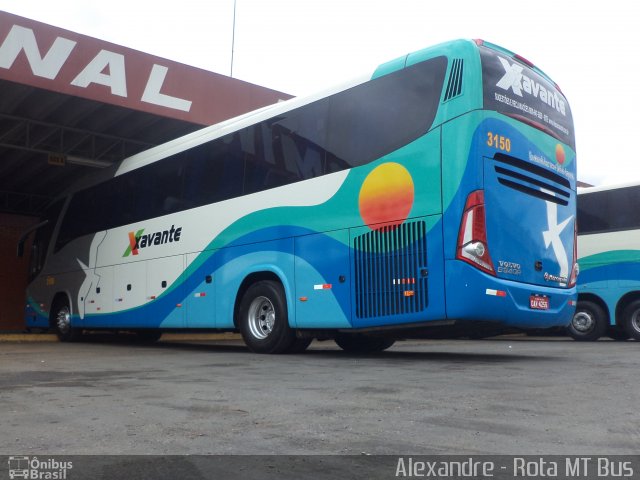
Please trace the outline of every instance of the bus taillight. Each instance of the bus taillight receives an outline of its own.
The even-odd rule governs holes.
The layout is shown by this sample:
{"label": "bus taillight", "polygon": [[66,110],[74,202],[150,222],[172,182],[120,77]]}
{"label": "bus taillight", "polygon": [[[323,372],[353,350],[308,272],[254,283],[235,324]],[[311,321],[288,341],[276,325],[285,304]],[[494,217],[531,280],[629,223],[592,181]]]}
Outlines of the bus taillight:
{"label": "bus taillight", "polygon": [[575,286],[577,282],[577,278],[579,274],[579,265],[577,261],[578,256],[577,251],[577,221],[574,225],[574,231],[573,254],[573,258],[574,260],[568,286],[570,288]]}
{"label": "bus taillight", "polygon": [[514,54],[513,57],[513,58],[517,60],[531,68],[535,68],[535,67],[534,63],[525,58],[518,54]]}
{"label": "bus taillight", "polygon": [[495,275],[495,270],[489,253],[487,240],[484,195],[483,190],[478,190],[469,194],[462,217],[459,233],[456,258],[471,264],[490,274]]}

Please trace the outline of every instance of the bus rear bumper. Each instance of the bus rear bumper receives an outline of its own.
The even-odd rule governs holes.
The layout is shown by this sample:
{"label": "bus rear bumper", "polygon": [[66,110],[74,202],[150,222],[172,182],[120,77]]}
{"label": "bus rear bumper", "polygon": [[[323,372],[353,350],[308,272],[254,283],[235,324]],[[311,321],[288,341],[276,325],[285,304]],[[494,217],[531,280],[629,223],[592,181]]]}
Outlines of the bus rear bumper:
{"label": "bus rear bumper", "polygon": [[527,329],[535,329],[567,326],[572,319],[577,301],[577,288],[554,288],[499,279],[487,274],[461,261],[452,260],[446,262],[446,299],[447,317],[454,320],[496,322],[508,327]]}

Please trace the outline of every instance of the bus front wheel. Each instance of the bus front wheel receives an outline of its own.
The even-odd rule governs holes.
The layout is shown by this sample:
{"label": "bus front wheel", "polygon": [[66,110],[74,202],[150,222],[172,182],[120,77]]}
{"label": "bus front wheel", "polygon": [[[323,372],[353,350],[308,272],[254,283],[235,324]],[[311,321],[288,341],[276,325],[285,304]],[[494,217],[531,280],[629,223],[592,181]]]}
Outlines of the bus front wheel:
{"label": "bus front wheel", "polygon": [[52,310],[53,327],[58,338],[61,342],[72,342],[80,340],[82,334],[82,330],[71,326],[71,313],[68,301],[65,299],[57,299]]}
{"label": "bus front wheel", "polygon": [[256,353],[286,353],[296,346],[296,338],[294,330],[288,325],[288,314],[284,289],[280,283],[268,280],[264,280],[251,285],[242,297],[239,312],[238,326],[241,332],[244,341],[249,349]]}
{"label": "bus front wheel", "polygon": [[628,335],[636,340],[640,340],[640,300],[636,300],[630,304],[624,309],[623,316],[623,327],[625,331]]}
{"label": "bus front wheel", "polygon": [[391,347],[395,343],[395,339],[375,336],[369,336],[362,334],[357,334],[341,333],[336,336],[334,340],[337,345],[346,352],[355,353],[374,353],[383,351]]}
{"label": "bus front wheel", "polygon": [[605,312],[598,304],[590,301],[579,301],[574,315],[568,328],[568,332],[573,339],[580,341],[594,341],[604,335],[608,327],[608,324]]}

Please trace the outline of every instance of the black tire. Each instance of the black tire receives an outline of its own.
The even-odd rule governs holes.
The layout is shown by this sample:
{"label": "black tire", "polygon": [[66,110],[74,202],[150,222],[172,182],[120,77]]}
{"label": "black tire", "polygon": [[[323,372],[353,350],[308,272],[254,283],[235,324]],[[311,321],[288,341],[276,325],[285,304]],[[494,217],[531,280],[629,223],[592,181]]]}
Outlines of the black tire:
{"label": "black tire", "polygon": [[625,332],[632,338],[636,340],[640,340],[640,300],[635,300],[626,307],[623,312],[622,323]]}
{"label": "black tire", "polygon": [[390,338],[378,336],[371,336],[363,334],[355,334],[341,333],[336,336],[334,340],[337,345],[343,350],[350,353],[372,353],[381,352],[392,346],[395,342],[395,338]]}
{"label": "black tire", "polygon": [[65,298],[59,298],[54,303],[52,310],[52,326],[58,338],[61,342],[72,342],[79,341],[82,336],[82,330],[71,325],[71,313],[68,300]]}
{"label": "black tire", "polygon": [[301,353],[305,351],[312,342],[313,338],[296,338],[286,353]]}
{"label": "black tire", "polygon": [[579,301],[573,318],[567,329],[569,334],[574,340],[581,341],[594,341],[598,339],[606,333],[609,326],[609,323],[605,311],[596,303],[589,301]]}
{"label": "black tire", "polygon": [[630,337],[625,330],[617,326],[610,326],[607,332],[607,336],[614,340],[619,341],[625,341],[629,339]]}
{"label": "black tire", "polygon": [[288,325],[288,313],[284,289],[280,283],[273,281],[260,281],[250,286],[243,296],[240,304],[238,322],[238,327],[247,346],[252,352],[276,354],[290,352],[297,342],[294,330]]}
{"label": "black tire", "polygon": [[152,330],[142,330],[134,332],[135,338],[134,342],[141,344],[151,344],[156,342],[160,339],[162,335],[162,331]]}

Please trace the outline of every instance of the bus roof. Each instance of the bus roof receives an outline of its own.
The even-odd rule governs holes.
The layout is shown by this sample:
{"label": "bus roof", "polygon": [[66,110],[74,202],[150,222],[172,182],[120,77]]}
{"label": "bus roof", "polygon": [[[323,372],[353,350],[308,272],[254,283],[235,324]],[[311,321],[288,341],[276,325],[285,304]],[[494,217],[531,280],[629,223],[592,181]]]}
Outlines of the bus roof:
{"label": "bus roof", "polygon": [[[427,52],[437,55],[440,51],[445,52],[453,46],[467,46],[471,44],[477,48],[478,42],[470,39],[456,39],[425,48],[402,56],[394,60],[377,65],[369,72],[345,82],[321,91],[301,97],[296,97],[267,106],[204,128],[123,159],[120,163],[87,177],[64,192],[62,196],[66,196],[74,192],[102,182],[108,179],[145,166],[189,148],[194,147],[236,131],[243,128],[297,108],[364,83],[372,79],[379,68],[385,65],[396,64],[398,70],[405,67],[406,63],[402,61],[413,55]],[[491,44],[486,44],[492,48],[502,48]],[[384,73],[391,73],[391,69]]]}
{"label": "bus roof", "polygon": [[627,182],[605,185],[590,187],[578,187],[577,192],[579,194],[593,193],[598,192],[618,189],[631,187],[640,186],[640,181],[633,181],[631,182]]}

